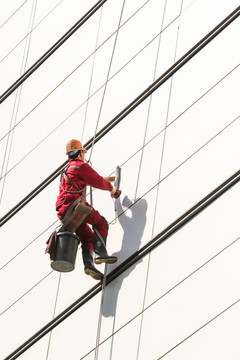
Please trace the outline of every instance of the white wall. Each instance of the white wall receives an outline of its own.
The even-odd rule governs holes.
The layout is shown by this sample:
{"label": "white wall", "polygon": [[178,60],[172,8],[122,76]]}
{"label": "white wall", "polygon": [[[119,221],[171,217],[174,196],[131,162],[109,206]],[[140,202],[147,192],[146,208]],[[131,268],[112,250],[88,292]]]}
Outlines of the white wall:
{"label": "white wall", "polygon": [[[0,105],[1,200],[0,217],[9,211],[66,160],[65,145],[70,138],[78,138],[84,143],[90,139],[182,56],[239,5],[237,1],[220,2],[216,1],[162,0],[137,1],[129,0],[109,0],[14,92]],[[109,273],[239,169],[238,143],[240,131],[239,104],[240,79],[238,39],[240,21],[238,17],[222,32],[100,140],[88,154],[95,170],[104,176],[113,174],[117,165],[122,168],[121,197],[114,204],[108,192],[94,190],[94,205],[110,222],[108,252],[118,256],[118,263],[108,266]],[[240,355],[237,334],[239,330],[239,223],[240,185],[236,184],[185,226],[119,276],[106,287],[103,302],[98,359],[154,360],[162,358],[178,360],[203,359],[238,359]],[[77,257],[76,269],[72,273],[61,274],[51,270],[49,256],[44,254],[47,238],[59,224],[55,210],[59,181],[58,177],[1,227],[0,233],[3,244],[0,259],[0,334],[2,340],[0,357],[4,358],[94,286],[97,282],[84,274],[80,248]],[[0,53],[1,94],[92,7],[95,2],[63,1],[29,1],[12,1],[0,14],[0,37],[5,41]],[[100,292],[18,358],[39,360],[76,359],[97,360],[95,355],[101,298]]]}

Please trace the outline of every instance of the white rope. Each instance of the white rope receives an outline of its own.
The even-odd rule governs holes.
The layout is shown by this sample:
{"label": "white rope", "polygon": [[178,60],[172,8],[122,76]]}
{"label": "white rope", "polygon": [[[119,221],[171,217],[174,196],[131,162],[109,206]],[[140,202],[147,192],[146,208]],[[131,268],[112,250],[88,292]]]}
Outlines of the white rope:
{"label": "white rope", "polygon": [[105,293],[106,279],[107,274],[108,264],[105,264],[104,275],[103,279],[102,286],[101,298],[99,315],[98,324],[97,334],[96,338],[96,342],[95,351],[94,360],[97,360],[98,358],[99,347],[100,337],[101,328],[102,318],[102,314],[104,298]]}
{"label": "white rope", "polygon": [[[15,97],[14,102],[11,119],[8,136],[6,145],[5,150],[4,157],[1,170],[0,179],[0,181],[3,177],[3,182],[0,197],[0,204],[2,201],[6,178],[6,176],[3,176],[4,172],[4,167],[5,169],[5,173],[7,173],[10,157],[12,147],[14,131],[15,126],[17,118],[20,100],[21,96],[22,86],[17,89]],[[34,0],[32,5],[31,14],[29,19],[29,23],[28,28],[29,38],[26,38],[26,39],[20,72],[21,75],[26,69],[28,57],[31,39],[31,33],[30,29],[32,29],[36,12],[36,10],[37,0]]]}
{"label": "white rope", "polygon": [[[105,84],[102,97],[99,111],[93,139],[89,158],[90,163],[91,159],[92,154],[99,123],[103,105],[104,100],[108,81],[112,64],[115,49],[119,31],[119,29],[122,17],[124,7],[125,3],[125,0],[123,1],[122,10],[119,19],[118,28],[116,34],[109,66]],[[100,337],[101,328],[102,314],[103,306],[105,290],[107,271],[108,266],[105,263],[104,278],[103,276],[102,286],[102,290],[100,307],[98,325],[97,335],[96,340],[96,344],[94,360],[98,360],[98,356]],[[92,195],[92,189],[90,186],[90,196],[91,206],[93,202]],[[101,236],[98,232],[96,228],[94,228],[95,232],[96,232],[103,243],[105,245]]]}

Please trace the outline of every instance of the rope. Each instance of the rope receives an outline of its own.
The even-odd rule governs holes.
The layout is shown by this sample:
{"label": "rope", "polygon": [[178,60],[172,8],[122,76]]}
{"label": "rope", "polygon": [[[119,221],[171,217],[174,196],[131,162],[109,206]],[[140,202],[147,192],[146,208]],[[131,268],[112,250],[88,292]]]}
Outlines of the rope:
{"label": "rope", "polygon": [[[107,264],[105,264],[104,274],[102,284],[100,307],[99,315],[97,332],[96,339],[96,344],[95,351],[94,360],[98,360],[98,356],[100,337],[101,329],[102,317],[102,313],[104,298],[106,282],[107,268]],[[92,167],[91,158],[91,157],[94,145],[98,127],[99,123],[102,106],[103,102],[108,79],[110,71],[111,65],[111,61],[110,64],[109,68],[105,85],[103,94],[99,111],[96,125],[92,143],[91,150],[89,158],[87,162],[91,164]],[[89,87],[88,98],[89,98],[92,82],[93,73],[95,61],[95,56],[94,54],[93,65]],[[96,46],[95,46],[97,49],[97,44],[99,36],[101,20],[102,18],[102,7],[101,10],[101,14],[98,29],[97,37],[96,42]],[[93,198],[92,194],[93,190],[91,185],[90,188],[90,205],[93,206]],[[84,132],[88,108],[88,101],[87,103],[84,120],[83,131]],[[93,229],[97,234],[99,238],[102,242],[104,244],[103,240],[100,234],[94,226]],[[114,53],[114,48],[113,51]],[[83,138],[83,133],[82,136]]]}
{"label": "rope", "polygon": [[102,318],[102,312],[104,299],[106,282],[107,272],[108,266],[109,265],[105,264],[104,275],[103,279],[102,286],[101,298],[99,315],[98,324],[97,334],[96,341],[95,351],[94,360],[97,360],[98,358],[99,347],[100,339],[101,328]]}
{"label": "rope", "polygon": [[[15,126],[17,118],[20,100],[22,88],[22,85],[21,87],[17,89],[15,97],[14,102],[11,119],[10,123],[8,136],[4,154],[4,159],[2,165],[0,177],[0,180],[3,176],[4,170],[5,167],[7,173],[11,150],[13,141],[14,131]],[[31,39],[31,35],[30,34],[29,39],[26,39],[24,50],[21,67],[20,72],[20,74],[24,72],[25,71],[28,58]],[[30,29],[32,29],[35,16],[36,12],[36,8],[37,0],[33,1],[29,22],[28,29],[28,33],[30,33]],[[0,203],[1,205],[5,185],[6,177],[4,177],[0,197]],[[11,131],[12,128],[12,133]]]}
{"label": "rope", "polygon": [[[95,351],[94,360],[97,360],[98,358],[99,347],[100,339],[101,327],[102,319],[103,305],[105,293],[106,281],[108,266],[108,264],[105,264],[103,281],[102,282],[102,289],[101,298],[99,315],[98,324],[97,334],[96,338],[96,342]],[[121,186],[120,185],[121,173],[119,165],[116,169],[116,176],[114,185],[117,187]],[[94,227],[93,228],[94,230],[97,234],[100,239],[104,245],[105,246],[104,242],[101,235],[98,230]],[[91,189],[91,194],[92,192],[92,187]]]}
{"label": "rope", "polygon": [[[105,293],[106,279],[108,266],[105,263],[104,274],[102,284],[101,298],[100,305],[99,316],[98,321],[98,325],[96,339],[95,351],[94,360],[97,360],[98,358],[99,347],[100,339],[101,328],[102,318],[102,314],[104,298]],[[93,227],[93,229],[97,234],[102,243],[105,245],[102,238],[101,234],[99,232],[96,227]],[[93,206],[92,187],[90,187],[90,202],[91,206]]]}
{"label": "rope", "polygon": [[[137,199],[137,195],[140,178],[141,171],[142,167],[143,158],[147,134],[151,109],[152,99],[153,94],[151,94],[149,98],[148,108],[146,122],[144,134],[142,150],[139,165],[137,180],[134,198],[135,201]],[[158,44],[156,52],[156,56],[153,74],[153,77],[152,82],[156,81],[157,68],[159,64],[160,48],[164,24],[166,9],[167,4],[167,0],[165,0],[165,1],[163,9],[163,13],[160,28]]]}
{"label": "rope", "polygon": [[[5,54],[3,58],[0,59],[0,63],[4,61],[21,43],[39,26],[59,5],[66,0],[60,0],[60,2],[53,7],[37,24],[33,27],[31,29],[14,47],[10,50],[9,51],[9,52]],[[4,22],[0,27],[0,28],[4,26],[21,8],[28,0],[26,0],[11,16],[11,17]]]}
{"label": "rope", "polygon": [[113,58],[115,50],[118,37],[119,30],[121,22],[123,11],[125,3],[125,0],[123,2],[123,3],[118,25],[116,34],[114,42],[113,47],[112,53],[108,69],[108,71],[105,84],[104,86],[103,95],[102,97],[99,111],[96,125],[95,132],[92,142],[92,143],[89,160],[91,159],[92,154],[98,127],[102,110],[104,100],[108,82],[110,74],[111,66],[112,66]]}
{"label": "rope", "polygon": [[[58,298],[60,287],[62,274],[60,272],[59,277],[58,284],[57,288],[56,295],[55,303],[53,313],[53,319],[55,318],[56,314],[57,304]],[[46,360],[48,359],[49,355],[50,346],[51,344],[52,333],[51,331],[48,341],[47,352],[46,356]]]}

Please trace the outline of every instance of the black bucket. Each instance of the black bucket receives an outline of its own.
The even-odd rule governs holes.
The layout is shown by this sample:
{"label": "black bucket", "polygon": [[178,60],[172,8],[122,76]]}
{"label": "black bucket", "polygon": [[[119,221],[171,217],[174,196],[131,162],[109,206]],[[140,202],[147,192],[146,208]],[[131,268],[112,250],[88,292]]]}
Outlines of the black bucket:
{"label": "black bucket", "polygon": [[55,270],[61,272],[69,272],[73,270],[74,270],[78,246],[80,241],[78,237],[75,234],[68,231],[63,231],[65,232],[59,232],[57,235],[57,247],[55,259],[51,264],[51,267]]}

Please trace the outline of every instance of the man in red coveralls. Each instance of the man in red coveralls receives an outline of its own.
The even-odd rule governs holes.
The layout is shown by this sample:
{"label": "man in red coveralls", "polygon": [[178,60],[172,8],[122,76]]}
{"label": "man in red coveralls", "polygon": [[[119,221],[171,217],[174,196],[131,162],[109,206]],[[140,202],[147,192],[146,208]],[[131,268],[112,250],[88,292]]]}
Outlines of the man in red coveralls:
{"label": "man in red coveralls", "polygon": [[[116,257],[108,255],[105,246],[108,233],[108,223],[104,217],[90,205],[86,201],[86,186],[89,185],[102,190],[108,190],[113,198],[118,198],[122,194],[120,190],[115,188],[108,179],[111,178],[104,178],[97,173],[89,164],[84,161],[87,150],[84,149],[80,141],[73,139],[66,144],[66,154],[68,155],[69,161],[68,165],[64,169],[60,184],[59,193],[56,204],[57,215],[61,221],[63,220],[69,207],[73,204],[73,208],[79,202],[83,203],[92,208],[92,210],[75,232],[79,238],[82,245],[82,254],[85,273],[92,276],[95,280],[100,280],[103,278],[103,274],[94,267],[94,251],[96,254],[95,263],[99,264],[103,263],[113,263],[117,261]],[[99,232],[104,242],[101,241],[95,231]],[[90,228],[89,224],[93,226],[93,229]]]}

